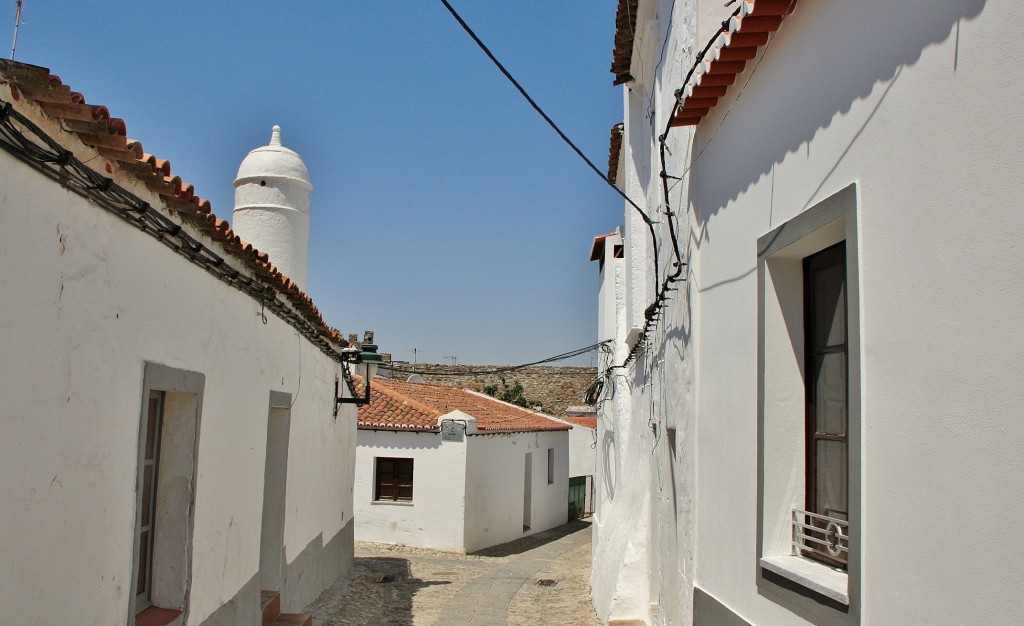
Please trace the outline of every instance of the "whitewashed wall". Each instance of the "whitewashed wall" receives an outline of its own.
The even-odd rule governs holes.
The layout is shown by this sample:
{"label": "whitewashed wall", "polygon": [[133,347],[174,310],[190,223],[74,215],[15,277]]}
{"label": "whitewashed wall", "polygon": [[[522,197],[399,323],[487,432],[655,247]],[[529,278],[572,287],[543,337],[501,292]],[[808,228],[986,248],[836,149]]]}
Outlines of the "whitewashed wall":
{"label": "whitewashed wall", "polygon": [[[563,524],[568,520],[568,431],[545,431],[538,432],[482,434],[467,436],[465,546],[467,553],[503,543]],[[525,457],[526,453],[532,453],[531,500],[532,505],[531,526],[527,532],[523,528]],[[555,449],[555,483],[547,483],[547,448]]]}
{"label": "whitewashed wall", "polygon": [[[801,0],[770,45],[695,130],[673,130],[669,174],[693,168],[672,193],[673,208],[680,211],[691,269],[687,296],[674,299],[655,337],[655,345],[623,380],[633,393],[628,423],[609,401],[602,415],[598,466],[603,469],[593,581],[595,604],[603,618],[631,617],[653,623],[851,623],[1017,623],[1016,581],[1024,579],[1024,508],[1021,455],[1024,433],[1017,410],[1024,398],[1018,354],[1024,346],[1024,276],[1019,269],[1019,242],[1024,239],[1024,191],[1018,177],[1024,137],[1016,95],[1024,81],[1021,51],[1014,44],[1015,8],[1008,3],[980,0],[834,3]],[[850,569],[851,612],[830,610],[759,578],[757,238],[852,184],[858,192],[855,223],[860,322],[860,397],[860,488],[859,553]],[[654,103],[663,116],[692,58],[693,1],[676,5]],[[654,145],[649,123],[637,123],[636,108],[648,103],[626,90],[626,170],[648,173],[651,164],[641,144]],[[639,505],[650,511],[650,526],[625,527],[624,511]],[[609,468],[650,468],[646,480],[609,479]],[[643,584],[636,584],[629,545],[650,559]],[[657,197],[661,182],[656,172],[640,177],[641,197]],[[630,285],[648,278],[631,265]],[[670,3],[660,2],[663,31]],[[780,471],[766,458],[765,474]],[[655,3],[641,2],[643,17]]]}
{"label": "whitewashed wall", "polygon": [[[379,431],[360,429],[357,435],[357,457],[355,487],[356,540],[400,544],[456,552],[464,552],[464,519],[466,504],[466,441],[442,441],[440,433],[423,433],[392,431]],[[413,458],[414,462],[413,498],[411,502],[374,502],[375,461],[377,457]]]}
{"label": "whitewashed wall", "polygon": [[552,416],[548,418],[572,427],[568,435],[569,458],[568,477],[593,476],[595,471],[596,455],[596,429],[587,428]]}
{"label": "whitewashed wall", "polygon": [[[284,539],[289,578],[285,606],[309,602],[351,562],[326,564],[323,544],[340,545],[351,559],[352,486],[355,444],[354,413],[350,408],[333,418],[333,383],[339,367],[271,313],[263,324],[258,303],[195,267],[153,239],[0,152],[0,253],[4,290],[0,346],[5,361],[0,382],[0,502],[0,550],[8,566],[0,569],[0,600],[5,622],[29,624],[126,624],[132,580],[137,460],[144,363],[152,362],[206,376],[197,462],[189,624],[200,624],[226,603],[242,621],[258,615],[258,577],[267,417],[270,390],[293,394]],[[73,148],[74,140],[40,118],[37,123]],[[156,206],[160,201],[139,185],[125,185]],[[5,86],[0,97],[12,99]]]}

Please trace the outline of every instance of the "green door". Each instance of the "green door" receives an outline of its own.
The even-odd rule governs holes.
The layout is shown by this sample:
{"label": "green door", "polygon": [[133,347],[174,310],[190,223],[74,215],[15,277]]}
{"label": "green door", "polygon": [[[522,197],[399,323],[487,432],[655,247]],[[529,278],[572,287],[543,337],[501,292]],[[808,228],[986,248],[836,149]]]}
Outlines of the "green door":
{"label": "green door", "polygon": [[581,518],[585,512],[586,484],[586,475],[579,477],[574,477],[569,479],[568,504],[568,515],[570,520]]}

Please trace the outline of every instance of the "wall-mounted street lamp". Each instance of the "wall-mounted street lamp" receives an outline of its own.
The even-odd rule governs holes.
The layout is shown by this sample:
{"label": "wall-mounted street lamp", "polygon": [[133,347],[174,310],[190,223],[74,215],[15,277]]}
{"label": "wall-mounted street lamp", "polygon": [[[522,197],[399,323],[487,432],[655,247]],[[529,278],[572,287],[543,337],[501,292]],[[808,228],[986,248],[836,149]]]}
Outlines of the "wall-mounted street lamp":
{"label": "wall-mounted street lamp", "polygon": [[[383,361],[377,351],[377,345],[373,344],[374,336],[373,331],[366,331],[361,348],[350,347],[342,350],[342,361],[346,375],[346,383],[349,387],[352,397],[340,397],[340,380],[336,379],[335,388],[336,403],[334,409],[334,416],[337,417],[339,404],[354,404],[362,406],[370,403],[371,380],[376,375],[378,367]],[[352,373],[350,368],[353,364],[357,367],[356,372],[365,380],[365,396],[357,396],[351,382]]]}

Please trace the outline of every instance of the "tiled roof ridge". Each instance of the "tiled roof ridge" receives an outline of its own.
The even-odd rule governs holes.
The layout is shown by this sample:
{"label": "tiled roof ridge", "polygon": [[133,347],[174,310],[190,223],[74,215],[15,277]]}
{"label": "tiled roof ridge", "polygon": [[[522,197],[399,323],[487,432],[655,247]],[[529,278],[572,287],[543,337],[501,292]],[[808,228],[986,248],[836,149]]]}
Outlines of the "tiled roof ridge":
{"label": "tiled roof ridge", "polygon": [[[547,430],[568,430],[568,426],[549,420],[545,414],[523,408],[475,391],[430,383],[416,383],[392,379],[374,379],[380,382],[380,388],[386,387],[392,392],[403,398],[419,404],[428,406],[440,416],[458,410],[474,417],[479,430],[485,432],[525,432]],[[429,405],[430,399],[421,401],[413,400],[409,395],[415,390],[423,390],[427,396],[432,393],[439,396],[436,401],[445,408]],[[543,426],[538,426],[535,422],[540,419],[547,423]],[[505,414],[501,416],[494,415],[496,412]]]}
{"label": "tiled roof ridge", "polygon": [[759,48],[767,43],[772,33],[779,29],[785,16],[794,12],[797,0],[740,0],[741,4],[733,16],[728,19],[688,81],[679,92],[680,106],[670,126],[692,126],[698,124],[727,92],[729,86],[734,83],[737,75],[743,72],[747,61],[756,58]]}
{"label": "tiled roof ridge", "polygon": [[104,168],[106,174],[113,174],[113,162],[122,171],[159,196],[166,207],[209,237],[226,253],[238,259],[255,274],[257,280],[284,296],[307,323],[311,324],[319,335],[339,347],[346,347],[348,343],[340,332],[327,324],[309,296],[271,263],[268,256],[235,234],[227,221],[216,216],[209,201],[196,195],[194,186],[183,182],[180,177],[172,175],[170,162],[145,153],[140,141],[128,139],[124,119],[112,118],[106,106],[86,104],[84,95],[73,91],[46,68],[8,60],[0,60],[0,82],[9,83],[14,100],[26,99],[34,102],[46,117],[56,120],[64,130],[77,136],[82,143],[94,149],[105,159]]}

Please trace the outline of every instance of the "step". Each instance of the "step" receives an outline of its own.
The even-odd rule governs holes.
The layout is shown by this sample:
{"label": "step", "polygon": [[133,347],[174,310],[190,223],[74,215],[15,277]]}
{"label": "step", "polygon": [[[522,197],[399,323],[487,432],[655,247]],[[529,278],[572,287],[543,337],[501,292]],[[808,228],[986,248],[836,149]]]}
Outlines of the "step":
{"label": "step", "polygon": [[313,620],[311,615],[303,613],[280,613],[275,621],[270,622],[269,626],[313,626]]}
{"label": "step", "polygon": [[262,625],[267,626],[274,622],[280,613],[280,593],[276,591],[261,590],[261,599]]}

